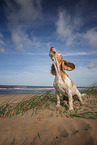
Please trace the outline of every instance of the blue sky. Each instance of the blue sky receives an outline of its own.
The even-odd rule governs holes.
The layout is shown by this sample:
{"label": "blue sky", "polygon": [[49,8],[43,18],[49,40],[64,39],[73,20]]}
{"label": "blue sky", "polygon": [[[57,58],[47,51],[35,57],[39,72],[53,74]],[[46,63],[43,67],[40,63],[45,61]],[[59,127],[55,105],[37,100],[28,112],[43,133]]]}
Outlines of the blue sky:
{"label": "blue sky", "polygon": [[72,62],[76,65],[76,69],[72,71],[67,72],[72,80],[76,83],[77,86],[90,86],[92,83],[97,82],[97,0],[67,0],[34,0],[0,0],[0,85],[21,85],[44,86],[52,86],[54,78],[50,73],[50,69],[52,62],[49,56],[49,50],[52,46],[56,48],[56,50],[61,52],[64,58]]}

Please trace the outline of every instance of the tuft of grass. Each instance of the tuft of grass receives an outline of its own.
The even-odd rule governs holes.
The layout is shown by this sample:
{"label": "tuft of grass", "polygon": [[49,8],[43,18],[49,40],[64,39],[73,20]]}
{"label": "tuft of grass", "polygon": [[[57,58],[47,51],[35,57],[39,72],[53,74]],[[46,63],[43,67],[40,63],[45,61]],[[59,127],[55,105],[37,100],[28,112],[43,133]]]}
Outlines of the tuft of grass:
{"label": "tuft of grass", "polygon": [[50,92],[52,91],[46,91],[46,93],[43,92],[43,94],[37,94],[30,98],[31,99],[25,100],[23,99],[21,102],[17,103],[9,103],[5,104],[0,107],[0,117],[8,117],[20,114],[21,113],[22,115],[27,111],[31,109],[32,109],[32,114],[36,113],[41,109],[44,107],[50,109],[50,105],[51,103],[49,102],[52,102],[52,105],[55,106],[56,98],[54,96],[56,95],[51,95]]}
{"label": "tuft of grass", "polygon": [[97,82],[95,83],[94,83],[91,85],[89,85],[91,86],[86,89],[85,90],[84,92],[89,95],[93,94],[91,95],[97,95]]}

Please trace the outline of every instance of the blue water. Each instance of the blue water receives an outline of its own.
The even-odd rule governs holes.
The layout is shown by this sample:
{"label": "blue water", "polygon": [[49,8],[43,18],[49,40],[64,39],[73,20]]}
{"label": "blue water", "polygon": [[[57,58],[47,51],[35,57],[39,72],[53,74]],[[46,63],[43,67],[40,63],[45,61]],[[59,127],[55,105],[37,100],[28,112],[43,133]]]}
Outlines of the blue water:
{"label": "blue water", "polygon": [[0,93],[1,95],[16,94],[31,94],[46,93],[55,93],[54,88],[52,87],[42,87],[38,86],[40,87],[36,86],[37,87],[33,86],[32,87],[30,86],[31,87],[27,86],[0,86]]}
{"label": "blue water", "polygon": [[[52,87],[48,86],[14,86],[4,85],[0,85],[0,95],[16,94],[33,94],[46,93],[50,93],[54,94],[55,93],[55,89],[51,86]],[[85,89],[85,87],[80,88],[82,87],[77,88],[81,91]]]}

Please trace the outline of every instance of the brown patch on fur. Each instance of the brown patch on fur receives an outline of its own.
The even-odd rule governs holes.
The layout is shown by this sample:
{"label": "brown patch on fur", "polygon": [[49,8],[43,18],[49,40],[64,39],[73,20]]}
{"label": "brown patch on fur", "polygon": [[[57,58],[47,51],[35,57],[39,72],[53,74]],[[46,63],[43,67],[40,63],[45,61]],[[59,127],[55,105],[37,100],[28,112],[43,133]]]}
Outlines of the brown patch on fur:
{"label": "brown patch on fur", "polygon": [[76,84],[70,79],[71,81],[72,87]]}
{"label": "brown patch on fur", "polygon": [[70,71],[75,69],[75,65],[72,63],[64,59],[62,61],[62,67],[65,71],[66,70]]}
{"label": "brown patch on fur", "polygon": [[51,72],[49,72],[53,75],[56,75],[56,71],[53,63],[51,67]]}

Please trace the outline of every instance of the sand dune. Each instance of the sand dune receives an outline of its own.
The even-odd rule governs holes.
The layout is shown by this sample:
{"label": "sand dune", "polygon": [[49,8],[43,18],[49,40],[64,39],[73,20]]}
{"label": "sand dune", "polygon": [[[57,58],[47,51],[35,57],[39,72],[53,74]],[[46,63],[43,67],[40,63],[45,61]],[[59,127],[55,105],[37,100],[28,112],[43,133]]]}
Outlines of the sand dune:
{"label": "sand dune", "polygon": [[64,114],[63,118],[61,115],[57,115],[57,114],[56,110],[52,110],[45,108],[43,108],[37,113],[32,116],[32,110],[29,110],[22,115],[20,114],[16,116],[10,117],[4,117],[6,118],[1,117],[0,120],[0,144],[3,145],[97,145],[97,118],[95,119],[86,119],[74,117],[72,119],[71,117],[67,118]]}
{"label": "sand dune", "polygon": [[1,118],[0,121],[0,143],[4,145],[10,145],[15,144],[20,145],[18,144],[27,145],[41,145],[39,144],[46,145],[69,145],[67,144],[74,145],[96,145],[97,143],[97,119],[91,119],[67,118],[63,118],[60,116],[56,117],[56,113],[50,110],[45,109],[44,111],[40,111],[40,113],[32,117],[31,118],[31,113],[29,110],[28,114],[21,117],[20,116],[16,117],[8,118]]}

